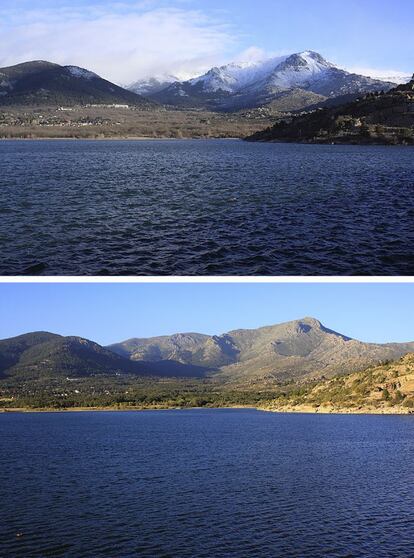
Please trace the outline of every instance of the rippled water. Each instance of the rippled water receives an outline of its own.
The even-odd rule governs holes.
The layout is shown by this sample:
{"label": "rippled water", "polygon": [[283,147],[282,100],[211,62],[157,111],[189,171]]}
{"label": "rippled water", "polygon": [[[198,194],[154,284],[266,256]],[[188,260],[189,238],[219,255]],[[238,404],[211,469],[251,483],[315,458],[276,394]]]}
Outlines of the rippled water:
{"label": "rippled water", "polygon": [[17,274],[204,275],[373,274],[377,275],[414,274],[414,150],[408,147],[296,145],[290,144],[252,144],[234,140],[184,140],[175,141],[17,141],[0,143],[0,274]]}
{"label": "rippled water", "polygon": [[283,415],[246,410],[191,410],[191,411],[41,414],[0,414],[0,555],[6,557],[32,557],[61,556],[77,558],[182,557],[196,558],[287,557],[309,558],[336,557],[392,558],[412,556],[414,535],[414,416],[351,416]]}

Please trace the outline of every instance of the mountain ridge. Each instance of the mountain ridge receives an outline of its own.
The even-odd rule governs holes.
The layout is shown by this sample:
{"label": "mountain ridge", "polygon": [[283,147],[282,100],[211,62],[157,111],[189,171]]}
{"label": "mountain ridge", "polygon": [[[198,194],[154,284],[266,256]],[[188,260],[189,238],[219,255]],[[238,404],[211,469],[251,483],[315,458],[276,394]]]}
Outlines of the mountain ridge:
{"label": "mountain ridge", "polygon": [[33,332],[6,339],[0,340],[0,378],[35,379],[57,377],[83,377],[103,375],[133,375],[145,377],[155,376],[162,377],[168,376],[197,377],[204,375],[206,370],[172,361],[167,362],[160,359],[154,363],[140,362],[127,359],[92,341],[79,336],[64,336],[47,332]]}
{"label": "mountain ridge", "polygon": [[206,336],[202,334],[180,334],[144,339],[134,338],[107,347],[116,352],[121,350],[133,360],[150,360],[155,358],[174,359],[187,364],[205,365],[216,370],[214,376],[225,381],[261,381],[269,375],[284,380],[291,378],[302,378],[351,371],[372,363],[399,357],[414,349],[414,343],[365,343],[351,338],[328,328],[315,318],[306,317],[300,319],[254,329],[240,329],[217,335]]}
{"label": "mountain ridge", "polygon": [[414,342],[381,344],[358,341],[328,328],[315,318],[306,317],[299,319],[254,329],[237,329],[218,335],[209,335],[197,333],[184,333],[148,338],[134,338],[104,347],[82,337],[64,336],[46,332],[34,332],[0,341],[0,373],[3,377],[29,378],[63,376],[127,375],[193,378],[209,378],[219,382],[244,385],[265,385],[270,381],[300,381],[349,373],[367,366],[398,358],[409,352],[414,352]]}
{"label": "mountain ridge", "polygon": [[[324,59],[319,53],[312,51],[303,51],[298,53],[266,59],[259,62],[248,62],[232,63],[212,68],[204,74],[188,80],[172,82],[164,88],[158,82],[157,89],[144,89],[143,83],[137,82],[129,87],[133,90],[140,86],[140,92],[161,103],[186,108],[205,108],[228,111],[255,108],[267,105],[279,110],[299,110],[315,103],[345,95],[355,95],[389,89],[397,84],[375,79],[345,71]],[[289,104],[286,104],[286,98],[290,92]]]}

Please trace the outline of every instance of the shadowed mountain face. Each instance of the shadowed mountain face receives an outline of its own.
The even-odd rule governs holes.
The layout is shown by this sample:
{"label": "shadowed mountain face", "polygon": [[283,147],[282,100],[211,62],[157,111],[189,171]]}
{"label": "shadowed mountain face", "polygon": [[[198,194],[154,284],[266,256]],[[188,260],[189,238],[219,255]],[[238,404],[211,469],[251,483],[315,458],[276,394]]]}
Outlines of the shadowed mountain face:
{"label": "shadowed mountain face", "polygon": [[193,377],[205,375],[205,369],[187,365],[179,362],[159,360],[153,363],[131,361],[91,341],[78,337],[66,337],[44,332],[35,332],[0,341],[0,377],[6,377],[22,379],[57,377],[82,377],[106,374],[111,375],[133,374],[142,376]]}
{"label": "shadowed mountain face", "polygon": [[[261,62],[233,64],[213,68],[202,76],[185,81],[175,81],[164,88],[160,87],[154,88],[144,82],[140,83],[139,92],[145,92],[151,98],[159,102],[180,107],[195,107],[229,111],[270,105],[274,109],[280,111],[291,111],[298,110],[338,97],[349,96],[353,98],[360,94],[390,89],[394,84],[347,72],[333,65],[316,52],[306,51],[299,53],[265,60]],[[137,83],[131,86],[131,90],[137,90]]]}
{"label": "shadowed mountain face", "polygon": [[35,332],[8,339],[0,340],[0,374],[16,365],[25,353],[26,353],[36,346],[60,340],[62,336],[46,332]]}
{"label": "shadowed mountain face", "polygon": [[93,104],[125,104],[144,107],[154,106],[154,103],[135,93],[122,88],[100,77],[92,72],[76,66],[63,66],[43,61],[32,61],[9,67],[0,68],[0,105],[57,106],[63,106]]}
{"label": "shadowed mountain face", "polygon": [[317,320],[312,317],[252,330],[237,330],[218,336],[209,336],[191,333],[145,339],[133,339],[108,347],[117,353],[135,360],[156,361],[160,359],[167,360],[172,359],[179,362],[215,369],[210,373],[218,379],[233,382],[259,383],[269,379],[287,380],[308,377],[330,376],[340,373],[347,373],[381,361],[398,358],[414,349],[414,343],[381,345],[361,342],[347,337],[326,328]]}
{"label": "shadowed mountain face", "polygon": [[218,336],[211,336],[195,333],[180,333],[176,335],[156,337],[147,339],[132,339],[107,347],[116,353],[136,361],[156,362],[160,360],[172,360],[186,364],[216,369],[234,362],[237,357],[237,349],[226,335]]}

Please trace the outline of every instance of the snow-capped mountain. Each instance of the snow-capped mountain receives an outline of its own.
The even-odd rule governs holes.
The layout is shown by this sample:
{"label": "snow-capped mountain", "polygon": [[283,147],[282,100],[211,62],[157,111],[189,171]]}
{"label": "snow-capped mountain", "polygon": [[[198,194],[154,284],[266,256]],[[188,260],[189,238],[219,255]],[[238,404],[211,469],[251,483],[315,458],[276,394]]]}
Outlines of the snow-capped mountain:
{"label": "snow-capped mountain", "polygon": [[306,51],[290,55],[272,58],[259,62],[233,63],[213,68],[201,76],[185,81],[176,81],[151,92],[146,91],[147,96],[162,103],[184,107],[199,107],[222,110],[233,110],[256,107],[270,104],[277,110],[297,110],[338,97],[356,96],[365,93],[390,89],[394,84],[351,73],[337,67],[323,58],[320,54],[312,51]]}
{"label": "snow-capped mountain", "polygon": [[298,54],[294,54],[279,63],[263,81],[255,85],[257,89],[269,88],[275,91],[281,91],[296,88],[308,89],[319,83],[325,82],[330,79],[337,69],[334,65],[327,61],[317,53],[308,51]]}
{"label": "snow-capped mountain", "polygon": [[167,74],[163,75],[158,75],[138,80],[134,82],[127,86],[127,89],[136,93],[144,96],[157,93],[167,87],[173,83],[181,81],[179,77],[174,75]]}
{"label": "snow-capped mountain", "polygon": [[215,92],[219,91],[231,93],[235,93],[244,87],[248,86],[263,79],[276,67],[288,57],[284,56],[270,59],[259,62],[231,63],[227,65],[213,68],[203,75],[187,81],[192,85],[197,86],[201,86],[205,92]]}

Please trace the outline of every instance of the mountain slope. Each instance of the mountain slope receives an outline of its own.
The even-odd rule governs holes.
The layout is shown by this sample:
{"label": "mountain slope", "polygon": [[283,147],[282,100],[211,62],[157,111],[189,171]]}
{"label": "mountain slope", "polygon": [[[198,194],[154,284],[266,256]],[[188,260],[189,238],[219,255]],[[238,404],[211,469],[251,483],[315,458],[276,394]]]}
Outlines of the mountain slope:
{"label": "mountain slope", "polygon": [[159,338],[141,339],[132,339],[108,348],[135,360],[150,360],[154,362],[159,358],[166,359],[171,358],[183,363],[214,368],[213,376],[224,381],[248,383],[264,382],[268,379],[282,381],[307,377],[316,377],[345,373],[385,360],[397,358],[414,349],[414,343],[384,345],[360,342],[325,328],[319,321],[313,318],[304,319],[252,330],[235,330],[219,336],[207,336],[199,334],[179,334]]}
{"label": "mountain slope", "polygon": [[0,68],[0,105],[25,105],[36,106],[101,104],[126,104],[143,107],[153,106],[153,103],[134,93],[101,78],[92,72],[76,66],[63,66],[43,61],[32,61],[5,68]]}
{"label": "mountain slope", "polygon": [[378,413],[397,412],[414,412],[414,354],[410,353],[395,362],[389,362],[347,375],[310,383],[300,386],[286,386],[285,392],[278,395],[278,397],[267,406],[267,410],[283,411],[342,412],[374,412]]}
{"label": "mountain slope", "polygon": [[0,374],[7,369],[12,367],[17,364],[24,353],[37,345],[54,341],[60,340],[62,336],[46,332],[34,332],[8,339],[0,340]]}
{"label": "mountain slope", "polygon": [[257,133],[247,139],[255,141],[287,141],[358,142],[399,143],[414,143],[414,78],[409,83],[398,86],[383,94],[370,94],[353,102],[337,106],[314,111],[304,115],[297,116],[290,120],[279,122],[272,127]]}
{"label": "mountain slope", "polygon": [[347,72],[333,65],[316,52],[306,51],[286,56],[268,59],[262,62],[233,64],[213,68],[202,76],[186,81],[172,83],[165,88],[148,93],[150,97],[162,103],[183,107],[202,107],[228,111],[269,105],[278,110],[298,110],[325,100],[345,95],[353,95],[390,89],[394,84]]}

